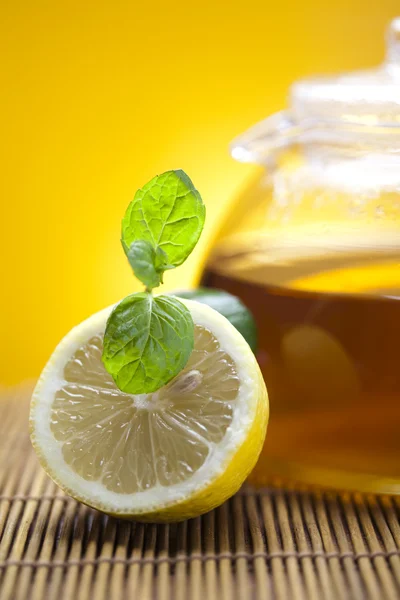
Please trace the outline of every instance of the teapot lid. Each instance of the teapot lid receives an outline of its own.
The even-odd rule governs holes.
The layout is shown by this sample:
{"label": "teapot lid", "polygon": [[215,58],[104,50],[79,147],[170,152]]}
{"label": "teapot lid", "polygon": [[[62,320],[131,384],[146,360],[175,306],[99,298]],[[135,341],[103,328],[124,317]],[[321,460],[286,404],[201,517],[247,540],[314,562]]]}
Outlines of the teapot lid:
{"label": "teapot lid", "polygon": [[387,32],[387,46],[386,61],[378,68],[353,72],[331,77],[320,77],[302,80],[293,84],[290,91],[290,96],[293,114],[296,120],[308,118],[332,119],[369,125],[400,125],[400,18],[396,18],[391,23]]}
{"label": "teapot lid", "polygon": [[400,132],[400,17],[391,22],[387,32],[387,54],[385,62],[378,68],[353,72],[331,77],[320,77],[297,81],[290,88],[290,109],[271,116],[251,128],[232,142],[231,151],[233,158],[242,162],[251,162],[266,163],[276,150],[311,139],[319,139],[354,140],[354,136],[372,137],[387,132],[395,133],[395,138]]}

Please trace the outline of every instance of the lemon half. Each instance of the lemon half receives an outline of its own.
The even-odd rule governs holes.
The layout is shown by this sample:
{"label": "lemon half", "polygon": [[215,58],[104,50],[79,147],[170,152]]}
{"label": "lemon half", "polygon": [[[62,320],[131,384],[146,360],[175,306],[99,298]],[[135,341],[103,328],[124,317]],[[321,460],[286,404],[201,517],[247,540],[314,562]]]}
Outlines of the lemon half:
{"label": "lemon half", "polygon": [[148,521],[168,521],[185,519],[206,512],[219,505],[236,492],[255,464],[263,445],[268,419],[268,397],[264,382],[253,353],[239,332],[220,314],[206,305],[187,300],[181,300],[191,312],[195,326],[195,346],[186,368],[170,383],[152,394],[130,395],[119,390],[101,362],[104,331],[112,306],[94,315],[70,331],[57,347],[41,375],[32,397],[30,417],[31,440],[42,466],[54,481],[69,495],[92,507],[120,517],[131,517]]}

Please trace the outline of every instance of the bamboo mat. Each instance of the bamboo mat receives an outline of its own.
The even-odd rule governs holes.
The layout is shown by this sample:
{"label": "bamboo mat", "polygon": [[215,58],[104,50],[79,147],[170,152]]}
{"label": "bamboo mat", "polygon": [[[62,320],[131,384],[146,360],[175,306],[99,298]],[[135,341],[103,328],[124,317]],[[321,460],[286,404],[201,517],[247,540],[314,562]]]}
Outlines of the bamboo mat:
{"label": "bamboo mat", "polygon": [[202,517],[177,524],[157,526],[113,519],[80,504],[62,494],[40,469],[30,445],[27,429],[28,391],[0,396],[0,600],[89,600],[154,600],[230,600],[275,599],[302,600],[400,599],[400,500],[396,498],[275,489],[252,490],[246,487],[222,507]]}

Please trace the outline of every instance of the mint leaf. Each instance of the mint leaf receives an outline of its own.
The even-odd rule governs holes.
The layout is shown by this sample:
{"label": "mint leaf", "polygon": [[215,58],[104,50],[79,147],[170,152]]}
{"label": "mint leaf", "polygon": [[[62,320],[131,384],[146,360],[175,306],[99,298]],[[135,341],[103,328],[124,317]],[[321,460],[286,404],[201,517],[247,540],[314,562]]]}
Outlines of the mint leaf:
{"label": "mint leaf", "polygon": [[126,252],[127,257],[136,277],[149,289],[159,286],[162,281],[162,277],[164,270],[168,267],[165,252],[160,248],[154,249],[150,242],[143,240],[137,240],[132,243],[130,247]]}
{"label": "mint leaf", "polygon": [[257,348],[257,329],[255,320],[251,312],[243,303],[239,298],[223,290],[200,287],[196,289],[184,291],[175,291],[174,296],[181,298],[194,300],[206,304],[227,318],[231,323],[243,336],[254,353]]}
{"label": "mint leaf", "polygon": [[130,295],[114,308],[108,320],[105,333],[102,359],[106,369],[112,376],[117,386],[126,393],[137,394],[154,392],[175,377],[186,365],[194,346],[194,324],[189,310],[175,298],[164,296],[154,297],[147,292]]}
{"label": "mint leaf", "polygon": [[125,251],[130,248],[132,243],[138,240],[148,241],[156,251],[159,247],[165,254],[169,269],[173,268],[183,263],[192,251],[196,244],[203,228],[205,217],[205,208],[200,195],[187,175],[181,170],[167,172],[155,177],[135,194],[134,200],[130,203],[122,222],[122,243]]}

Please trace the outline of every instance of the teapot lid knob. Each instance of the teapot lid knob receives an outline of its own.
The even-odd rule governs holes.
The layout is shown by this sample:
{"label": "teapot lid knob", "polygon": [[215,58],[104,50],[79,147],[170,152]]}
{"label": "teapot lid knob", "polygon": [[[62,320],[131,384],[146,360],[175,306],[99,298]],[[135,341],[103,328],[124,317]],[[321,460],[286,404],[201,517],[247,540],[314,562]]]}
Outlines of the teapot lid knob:
{"label": "teapot lid knob", "polygon": [[400,16],[392,20],[387,30],[386,41],[387,39],[387,60],[389,63],[396,64],[400,65]]}

